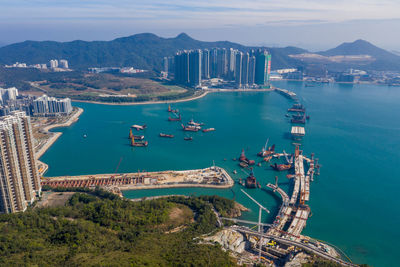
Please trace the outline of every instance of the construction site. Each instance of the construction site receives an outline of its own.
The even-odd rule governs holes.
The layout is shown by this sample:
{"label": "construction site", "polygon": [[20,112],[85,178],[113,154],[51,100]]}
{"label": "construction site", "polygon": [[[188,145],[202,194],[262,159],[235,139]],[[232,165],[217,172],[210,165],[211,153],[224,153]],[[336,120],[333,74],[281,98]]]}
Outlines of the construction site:
{"label": "construction site", "polygon": [[[313,154],[309,157],[305,157],[297,144],[294,155],[294,174],[287,175],[288,179],[292,179],[293,189],[290,197],[278,184],[278,177],[275,178],[275,184],[270,183],[265,186],[278,194],[282,201],[282,203],[273,223],[269,224],[263,223],[261,220],[263,212],[271,213],[268,209],[263,206],[256,200],[242,189],[242,192],[254,202],[259,208],[259,213],[258,222],[255,222],[233,218],[220,217],[221,221],[231,221],[241,224],[227,227],[216,235],[208,239],[209,241],[218,242],[226,249],[233,253],[238,259],[239,263],[248,264],[261,263],[272,266],[281,266],[290,261],[307,262],[311,256],[316,256],[339,264],[345,266],[355,266],[344,253],[330,245],[301,234],[306,225],[307,221],[311,214],[311,210],[307,203],[310,199],[310,184],[314,179],[314,175],[319,173],[319,168],[318,159],[315,159]],[[248,227],[244,225],[253,225],[253,227]]]}
{"label": "construction site", "polygon": [[234,183],[232,179],[224,169],[217,166],[213,166],[203,169],[178,171],[142,172],[131,173],[86,175],[74,176],[68,176],[50,177],[42,178],[42,186],[46,185],[53,187],[85,187],[90,188],[98,186],[110,191],[120,194],[122,190],[149,189],[175,187],[200,187],[223,188],[233,187]]}

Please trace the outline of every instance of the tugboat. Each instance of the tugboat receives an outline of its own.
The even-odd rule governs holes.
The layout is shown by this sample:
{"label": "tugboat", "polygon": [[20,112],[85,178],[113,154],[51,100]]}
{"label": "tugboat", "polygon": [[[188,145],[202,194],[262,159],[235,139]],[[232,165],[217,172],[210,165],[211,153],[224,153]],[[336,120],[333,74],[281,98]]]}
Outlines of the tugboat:
{"label": "tugboat", "polygon": [[277,163],[269,165],[275,170],[278,171],[283,171],[288,170],[292,168],[292,165],[290,164],[278,164]]}
{"label": "tugboat", "polygon": [[184,137],[184,140],[187,141],[192,141],[193,139],[193,137]]}
{"label": "tugboat", "polygon": [[201,126],[205,124],[203,123],[198,123],[194,122],[193,117],[188,123],[188,125],[197,126]]}
{"label": "tugboat", "polygon": [[135,139],[132,135],[131,142],[131,146],[136,147],[147,147],[148,145],[148,141],[135,141]]}
{"label": "tugboat", "polygon": [[305,124],[306,122],[306,117],[305,113],[302,114],[298,113],[297,114],[292,116],[291,123],[301,124]]}
{"label": "tugboat", "polygon": [[306,110],[305,107],[301,104],[299,103],[294,104],[290,109],[289,107],[288,112],[303,112],[303,114]]}
{"label": "tugboat", "polygon": [[206,132],[215,131],[215,128],[206,128],[208,129],[204,129],[201,131]]}
{"label": "tugboat", "polygon": [[160,133],[159,136],[162,137],[173,138],[174,136],[174,135],[162,133]]}
{"label": "tugboat", "polygon": [[184,131],[188,131],[197,132],[202,128],[199,126],[195,126],[189,125],[185,126],[182,124],[181,124]]}
{"label": "tugboat", "polygon": [[171,108],[171,105],[169,105],[168,108],[167,112],[168,110],[168,112],[177,113],[179,112],[179,110],[175,110]]}
{"label": "tugboat", "polygon": [[135,128],[137,130],[143,130],[147,128],[147,125],[145,124],[143,125],[132,125],[131,128]]}
{"label": "tugboat", "polygon": [[240,162],[239,165],[239,166],[243,168],[247,168],[249,165],[248,164],[244,162]]}
{"label": "tugboat", "polygon": [[144,135],[134,135],[132,131],[132,128],[130,128],[129,135],[129,139],[132,139],[133,136],[135,140],[142,140],[144,139]]}
{"label": "tugboat", "polygon": [[274,144],[270,147],[267,149],[268,141],[269,143],[269,138],[268,138],[265,145],[262,149],[257,155],[260,157],[265,157],[271,155],[275,153],[275,144]]}
{"label": "tugboat", "polygon": [[265,162],[269,162],[272,158],[272,156],[266,156],[268,157],[264,157],[263,159]]}
{"label": "tugboat", "polygon": [[176,113],[173,114],[178,117],[175,118],[173,118],[170,116],[168,117],[168,121],[181,121],[181,115],[179,112],[179,116],[176,115]]}
{"label": "tugboat", "polygon": [[245,155],[244,149],[242,149],[242,152],[240,158],[239,156],[239,161],[242,162],[243,162],[249,165],[254,165],[255,163],[255,161],[253,160],[249,160]]}
{"label": "tugboat", "polygon": [[250,174],[246,179],[246,180],[245,184],[246,188],[256,188],[257,186],[257,181],[255,177],[252,168]]}

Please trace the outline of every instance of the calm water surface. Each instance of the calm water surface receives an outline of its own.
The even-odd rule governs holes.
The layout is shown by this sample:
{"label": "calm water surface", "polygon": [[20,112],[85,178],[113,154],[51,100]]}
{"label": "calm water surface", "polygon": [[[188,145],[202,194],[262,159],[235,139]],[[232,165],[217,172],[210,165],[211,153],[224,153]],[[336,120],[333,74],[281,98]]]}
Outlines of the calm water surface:
{"label": "calm water surface", "polygon": [[[311,119],[307,125],[302,148],[307,156],[313,151],[322,163],[321,174],[312,184],[310,206],[313,213],[303,233],[332,243],[344,250],[355,262],[379,266],[396,266],[398,260],[396,256],[400,231],[400,202],[398,193],[400,173],[400,88],[371,85],[342,85],[332,84],[304,87],[302,82],[274,82],[275,86],[295,91],[306,106]],[[214,93],[196,101],[172,104],[182,112],[184,121],[194,119],[218,130],[214,132],[191,134],[195,140],[188,142],[183,140],[187,133],[182,132],[178,122],[168,122],[167,105],[110,106],[80,103],[74,104],[85,109],[79,121],[70,127],[59,129],[63,134],[41,159],[51,166],[46,176],[113,173],[122,157],[118,172],[127,172],[201,168],[210,166],[214,160],[216,164],[227,169],[235,180],[246,177],[232,158],[238,157],[243,148],[249,158],[253,159],[269,137],[270,144],[275,143],[278,151],[294,151],[292,141],[286,137],[291,127],[284,115],[292,103],[277,93],[271,92],[240,93]],[[232,189],[211,189],[189,188],[130,191],[125,192],[125,197],[134,198],[157,195],[178,194],[192,195],[215,194],[235,199],[252,210],[242,216],[253,221],[257,219],[257,209],[240,190],[236,184]],[[270,215],[264,215],[263,221],[271,222],[280,205],[280,198],[266,189],[246,190],[255,198],[272,211]],[[128,134],[130,124],[148,124],[144,134],[149,142],[149,148],[133,148],[129,146]],[[255,175],[263,186],[268,182],[273,182],[276,174],[265,164],[261,167],[255,167]],[[290,193],[291,184],[283,172],[279,177],[279,184]],[[160,132],[175,134],[175,139],[158,138]],[[239,174],[233,175],[232,170],[237,170]]]}

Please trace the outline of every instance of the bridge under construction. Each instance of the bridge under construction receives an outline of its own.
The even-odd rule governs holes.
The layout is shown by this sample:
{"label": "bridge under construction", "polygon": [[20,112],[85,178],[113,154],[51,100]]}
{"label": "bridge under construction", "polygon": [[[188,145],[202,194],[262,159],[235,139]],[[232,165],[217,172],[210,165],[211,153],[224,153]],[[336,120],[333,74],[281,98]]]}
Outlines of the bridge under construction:
{"label": "bridge under construction", "polygon": [[[314,178],[314,174],[318,173],[319,169],[318,159],[315,159],[313,153],[308,159],[303,153],[297,144],[294,155],[294,174],[287,177],[293,179],[293,189],[290,197],[278,184],[278,177],[275,178],[275,184],[269,183],[267,187],[278,193],[282,200],[282,203],[275,219],[272,224],[261,223],[261,208],[263,208],[256,200],[252,199],[256,204],[260,206],[260,214],[258,223],[244,220],[220,218],[240,223],[258,225],[258,232],[243,226],[234,226],[229,229],[246,234],[248,238],[253,243],[252,248],[254,252],[259,254],[259,262],[261,258],[266,262],[271,263],[286,258],[294,252],[300,250],[317,255],[325,259],[330,260],[344,266],[357,266],[349,262],[341,259],[339,254],[336,249],[324,243],[314,240],[307,236],[301,235],[311,211],[307,203],[310,199],[310,184]],[[305,171],[305,164],[309,165],[306,173]],[[275,154],[278,156],[286,155],[285,151],[283,154]]]}

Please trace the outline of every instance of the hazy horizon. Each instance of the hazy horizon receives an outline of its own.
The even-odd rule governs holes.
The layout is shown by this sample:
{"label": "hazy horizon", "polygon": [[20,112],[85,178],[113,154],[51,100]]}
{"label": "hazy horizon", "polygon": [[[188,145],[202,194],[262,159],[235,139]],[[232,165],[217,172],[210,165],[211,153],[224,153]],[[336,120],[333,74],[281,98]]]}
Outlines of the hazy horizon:
{"label": "hazy horizon", "polygon": [[359,0],[338,0],[332,1],[302,0],[296,1],[284,0],[277,3],[270,1],[251,0],[246,2],[234,0],[228,2],[220,0],[198,2],[191,0],[177,0],[167,3],[158,0],[140,1],[116,0],[111,2],[103,0],[80,1],[76,0],[61,0],[57,1],[45,0],[3,0],[1,4],[2,10],[0,20],[0,45],[9,44],[29,40],[43,41],[108,40],[145,32],[151,32],[163,37],[174,37],[183,31],[195,39],[206,41],[220,41],[227,40],[245,45],[286,46],[291,45],[314,51],[332,48],[344,42],[351,42],[358,39],[363,39],[388,50],[400,50],[400,38],[395,34],[400,27],[400,2],[392,0],[371,0],[367,2]]}

